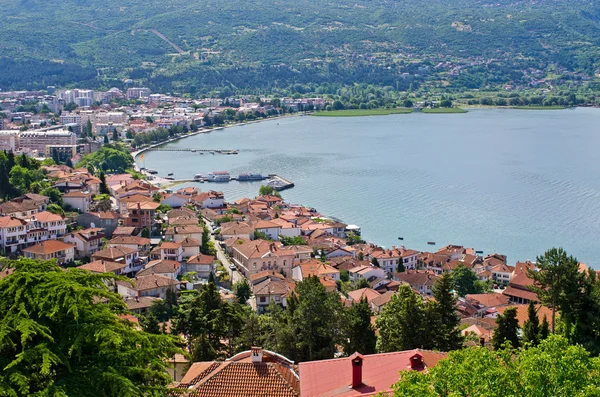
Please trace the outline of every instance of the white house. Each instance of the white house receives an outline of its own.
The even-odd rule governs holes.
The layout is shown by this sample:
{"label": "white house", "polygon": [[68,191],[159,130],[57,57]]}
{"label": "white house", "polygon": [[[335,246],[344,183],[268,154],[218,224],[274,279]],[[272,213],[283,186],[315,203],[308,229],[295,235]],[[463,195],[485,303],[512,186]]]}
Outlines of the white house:
{"label": "white house", "polygon": [[139,257],[139,254],[137,250],[121,247],[110,247],[106,249],[98,251],[92,255],[92,260],[102,260],[126,264],[126,266],[123,270],[123,273],[130,273],[139,271],[142,267],[144,263]]}
{"label": "white house", "polygon": [[165,299],[166,295],[168,289],[177,290],[180,283],[178,281],[162,275],[154,274],[138,277],[132,280],[133,285],[126,281],[117,281],[117,290],[120,295],[124,297],[141,297],[150,296]]}
{"label": "white house", "polygon": [[180,262],[170,260],[162,259],[150,261],[136,274],[136,277],[140,277],[149,275],[156,274],[168,277],[172,279],[176,279],[181,274],[182,270],[182,266]]}
{"label": "white house", "polygon": [[378,278],[385,278],[385,272],[383,269],[373,266],[359,266],[348,270],[350,278],[354,281],[359,280],[357,279],[363,278],[368,280],[373,277]]}
{"label": "white house", "polygon": [[19,249],[25,247],[27,240],[27,234],[28,226],[26,221],[21,219],[9,216],[0,217],[0,248],[6,252],[13,253]]}
{"label": "white house", "polygon": [[182,244],[175,242],[163,242],[158,248],[160,252],[160,259],[167,259],[180,262],[183,260],[183,256],[184,252]]}
{"label": "white house", "polygon": [[293,223],[280,218],[276,218],[269,221],[270,223],[275,224],[280,226],[282,228],[278,232],[280,236],[291,237],[296,237],[301,236],[302,232],[301,228],[297,225]]}
{"label": "white house", "polygon": [[197,240],[190,238],[186,238],[178,243],[181,244],[183,251],[182,258],[187,259],[195,256],[200,254],[200,250],[201,242]]}
{"label": "white house", "polygon": [[47,232],[47,239],[55,239],[62,236],[66,233],[66,224],[65,219],[61,216],[47,211],[43,211],[31,216],[30,221],[30,229],[45,229]]}
{"label": "white house", "polygon": [[172,208],[178,208],[183,207],[189,204],[190,200],[190,197],[188,196],[177,194],[170,194],[165,197],[161,200],[161,204],[164,204],[169,206]]}
{"label": "white house", "polygon": [[24,256],[28,258],[40,260],[47,260],[56,259],[57,263],[60,265],[74,261],[75,245],[65,243],[57,240],[48,240],[35,245],[34,245],[23,250]]}
{"label": "white house", "polygon": [[259,220],[252,225],[256,232],[264,233],[269,239],[275,241],[279,240],[279,236],[281,232],[282,228],[281,226],[277,224],[270,221],[263,220]]}
{"label": "white house", "polygon": [[185,272],[195,272],[197,277],[205,279],[208,279],[211,273],[215,274],[214,273],[215,269],[214,262],[214,257],[207,255],[199,254],[188,259],[185,265]]}
{"label": "white house", "polygon": [[74,191],[70,191],[72,192],[66,193],[62,196],[63,202],[71,207],[76,210],[82,213],[88,212],[90,205],[92,201],[92,193],[88,192]]}
{"label": "white house", "polygon": [[64,242],[75,245],[75,257],[80,258],[90,256],[96,252],[101,248],[102,239],[105,237],[103,229],[98,228],[81,230],[64,235]]}

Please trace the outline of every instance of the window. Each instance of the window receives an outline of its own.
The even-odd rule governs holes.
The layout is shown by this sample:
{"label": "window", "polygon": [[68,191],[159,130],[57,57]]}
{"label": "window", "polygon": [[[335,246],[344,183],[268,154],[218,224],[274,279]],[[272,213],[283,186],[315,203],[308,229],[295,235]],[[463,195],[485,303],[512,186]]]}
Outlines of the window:
{"label": "window", "polygon": [[262,296],[259,298],[260,303],[265,303],[266,301],[266,297]]}

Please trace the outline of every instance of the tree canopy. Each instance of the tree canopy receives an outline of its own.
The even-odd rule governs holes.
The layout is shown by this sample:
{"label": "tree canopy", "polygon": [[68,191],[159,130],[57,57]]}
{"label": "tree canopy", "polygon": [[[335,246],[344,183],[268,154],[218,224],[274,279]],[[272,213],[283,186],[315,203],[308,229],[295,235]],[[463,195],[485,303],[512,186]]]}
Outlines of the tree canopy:
{"label": "tree canopy", "polygon": [[136,329],[133,324],[118,317],[127,310],[122,299],[106,287],[105,281],[117,279],[113,274],[95,274],[76,269],[61,269],[53,262],[41,262],[22,258],[15,261],[5,261],[4,266],[13,270],[12,274],[0,280],[0,395],[17,396],[159,396],[170,381],[166,371],[167,359],[180,352],[178,338],[166,335],[153,335]]}

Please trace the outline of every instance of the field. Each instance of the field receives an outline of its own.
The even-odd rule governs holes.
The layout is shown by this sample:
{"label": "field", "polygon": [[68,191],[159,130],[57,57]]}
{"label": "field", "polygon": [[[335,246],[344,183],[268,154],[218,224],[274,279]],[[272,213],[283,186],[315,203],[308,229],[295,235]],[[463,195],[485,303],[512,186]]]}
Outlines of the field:
{"label": "field", "polygon": [[371,116],[375,116],[395,114],[406,114],[414,112],[409,108],[395,108],[389,109],[379,108],[377,109],[352,109],[331,111],[317,112],[312,114],[313,116],[330,117],[352,117]]}
{"label": "field", "polygon": [[468,111],[464,109],[460,108],[434,108],[432,109],[428,108],[424,108],[426,109],[422,109],[422,113],[441,114],[450,114],[467,113]]}

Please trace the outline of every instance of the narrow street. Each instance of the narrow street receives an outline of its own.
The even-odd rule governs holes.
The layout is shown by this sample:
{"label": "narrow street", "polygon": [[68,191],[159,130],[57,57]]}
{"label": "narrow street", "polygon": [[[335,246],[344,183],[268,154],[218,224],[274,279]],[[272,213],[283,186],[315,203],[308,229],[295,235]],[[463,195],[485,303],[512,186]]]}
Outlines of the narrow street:
{"label": "narrow street", "polygon": [[205,222],[211,233],[210,235],[210,239],[213,243],[215,247],[216,251],[216,256],[218,260],[222,263],[225,268],[230,274],[232,285],[239,281],[244,279],[243,275],[237,270],[232,270],[232,265],[235,266],[232,261],[230,261],[217,240],[216,240],[212,234],[212,228],[209,222],[205,220]]}

